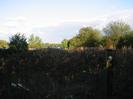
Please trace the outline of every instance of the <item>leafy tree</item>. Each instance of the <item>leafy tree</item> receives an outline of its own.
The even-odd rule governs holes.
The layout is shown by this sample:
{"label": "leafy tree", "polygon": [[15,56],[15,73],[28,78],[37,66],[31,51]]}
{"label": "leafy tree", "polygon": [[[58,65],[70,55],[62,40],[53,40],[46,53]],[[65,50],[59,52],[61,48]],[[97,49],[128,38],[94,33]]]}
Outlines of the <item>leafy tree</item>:
{"label": "leafy tree", "polygon": [[18,33],[9,38],[10,42],[9,44],[9,48],[13,50],[22,50],[20,51],[24,50],[27,50],[28,48],[28,44],[26,40],[27,40],[25,36],[22,34]]}
{"label": "leafy tree", "polygon": [[107,36],[103,36],[99,43],[101,45],[105,48],[110,48],[108,49],[113,48],[113,45],[112,38]]}
{"label": "leafy tree", "polygon": [[101,34],[99,30],[95,29],[94,29],[91,27],[84,27],[86,28],[81,28],[79,32],[79,37],[81,42],[83,46],[92,47],[93,47],[97,46],[101,38]]}
{"label": "leafy tree", "polygon": [[100,41],[100,46],[101,44],[104,48],[107,44],[107,36],[103,36]]}
{"label": "leafy tree", "polygon": [[127,24],[123,22],[112,22],[108,24],[103,30],[106,35],[112,39],[114,47],[115,46],[116,46],[118,41],[120,37],[130,32],[131,30],[130,26]]}
{"label": "leafy tree", "polygon": [[44,46],[43,42],[41,38],[37,36],[34,36],[33,34],[29,36],[31,37],[28,39],[29,47],[30,48],[43,48]]}
{"label": "leafy tree", "polygon": [[132,47],[133,49],[133,31],[131,32],[130,32],[120,37],[120,39],[119,39],[117,44],[117,48],[128,47]]}
{"label": "leafy tree", "polygon": [[77,36],[73,37],[73,38],[69,40],[68,45],[70,48],[73,48],[82,46],[79,36]]}
{"label": "leafy tree", "polygon": [[128,41],[128,45],[132,47],[133,49],[133,31],[129,32],[131,33],[128,33],[127,39]]}
{"label": "leafy tree", "polygon": [[65,39],[61,42],[61,46],[64,48],[68,48],[69,47],[68,43],[70,42],[66,39]]}
{"label": "leafy tree", "polygon": [[0,48],[8,48],[8,42],[4,40],[0,40]]}
{"label": "leafy tree", "polygon": [[96,29],[94,29],[91,27],[83,27],[85,28],[81,28],[79,31],[79,34],[70,40],[70,45],[76,47],[82,46],[91,47],[95,47],[99,45],[99,42],[102,36],[101,35],[100,31]]}

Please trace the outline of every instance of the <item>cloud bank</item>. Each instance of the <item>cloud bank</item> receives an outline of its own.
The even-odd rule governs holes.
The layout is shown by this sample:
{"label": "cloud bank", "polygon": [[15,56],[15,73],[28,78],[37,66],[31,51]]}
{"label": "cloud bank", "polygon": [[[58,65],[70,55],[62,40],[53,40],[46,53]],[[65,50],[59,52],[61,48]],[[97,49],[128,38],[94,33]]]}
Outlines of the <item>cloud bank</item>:
{"label": "cloud bank", "polygon": [[1,21],[0,22],[0,39],[3,39],[8,40],[8,37],[18,32],[24,33],[28,38],[29,36],[29,35],[33,33],[34,34],[41,37],[42,38],[44,42],[61,42],[64,38],[69,39],[73,37],[74,35],[78,34],[78,30],[83,27],[91,26],[98,29],[102,30],[102,28],[106,26],[109,22],[116,21],[122,21],[128,23],[133,29],[133,9],[129,9],[131,10],[126,10],[113,13],[109,15],[99,16],[98,16],[94,18],[88,19],[70,20],[52,20],[54,21],[48,20],[39,20],[29,19],[25,17],[19,16],[20,17],[10,18],[6,18],[5,20]]}

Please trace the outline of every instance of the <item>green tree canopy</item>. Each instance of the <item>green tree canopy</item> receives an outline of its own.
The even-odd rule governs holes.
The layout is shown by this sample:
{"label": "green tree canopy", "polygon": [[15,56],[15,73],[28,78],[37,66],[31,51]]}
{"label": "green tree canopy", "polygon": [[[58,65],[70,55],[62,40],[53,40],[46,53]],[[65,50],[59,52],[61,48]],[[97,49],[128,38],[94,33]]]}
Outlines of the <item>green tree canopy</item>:
{"label": "green tree canopy", "polygon": [[73,46],[77,47],[81,46],[92,47],[96,47],[99,43],[100,40],[102,36],[99,30],[95,29],[94,29],[91,27],[83,27],[85,28],[81,28],[79,31],[79,34],[70,40],[70,45]]}
{"label": "green tree canopy", "polygon": [[61,42],[61,46],[64,48],[68,48],[69,47],[68,42],[69,44],[69,40],[65,39]]}
{"label": "green tree canopy", "polygon": [[28,49],[28,45],[26,37],[25,38],[24,34],[16,33],[18,34],[16,34],[9,38],[10,42],[9,44],[9,48],[13,50],[27,50]]}
{"label": "green tree canopy", "polygon": [[70,48],[73,48],[82,46],[81,43],[79,36],[78,35],[69,40],[68,45]]}
{"label": "green tree canopy", "polygon": [[120,37],[120,39],[119,39],[117,44],[117,48],[128,47],[132,47],[133,49],[133,31],[130,32]]}
{"label": "green tree canopy", "polygon": [[112,22],[108,24],[103,30],[105,34],[109,37],[111,37],[112,40],[114,44],[114,46],[116,46],[118,41],[120,37],[130,32],[131,30],[131,29],[129,25],[123,22]]}
{"label": "green tree canopy", "polygon": [[38,36],[33,36],[35,35],[31,34],[29,40],[28,38],[29,48],[43,48],[44,46],[42,39]]}

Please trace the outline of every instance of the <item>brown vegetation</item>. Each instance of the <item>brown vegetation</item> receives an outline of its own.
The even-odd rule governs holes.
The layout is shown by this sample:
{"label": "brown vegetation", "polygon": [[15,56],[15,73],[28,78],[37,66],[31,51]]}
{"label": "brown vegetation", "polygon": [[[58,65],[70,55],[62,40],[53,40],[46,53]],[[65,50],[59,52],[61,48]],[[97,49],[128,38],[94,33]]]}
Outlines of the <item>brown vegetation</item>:
{"label": "brown vegetation", "polygon": [[[86,49],[81,51],[79,50],[77,51],[73,50],[69,51],[54,49],[49,48],[49,49],[38,50],[25,52],[21,52],[14,53],[7,50],[3,50],[0,55],[0,76],[1,82],[0,87],[0,97],[12,97],[18,99],[40,99],[44,98],[51,99],[82,99],[80,98],[86,99],[90,98],[97,99],[102,99],[113,96],[112,99],[127,97],[132,97],[133,86],[132,82],[133,82],[132,76],[133,74],[132,70],[133,58],[133,54],[132,50],[113,50],[115,51],[106,50]],[[107,69],[106,64],[109,56],[112,56],[111,67]],[[20,84],[23,86],[16,86],[18,87],[11,86],[12,83],[18,85],[16,84]],[[15,97],[20,95],[24,97],[17,97]]]}

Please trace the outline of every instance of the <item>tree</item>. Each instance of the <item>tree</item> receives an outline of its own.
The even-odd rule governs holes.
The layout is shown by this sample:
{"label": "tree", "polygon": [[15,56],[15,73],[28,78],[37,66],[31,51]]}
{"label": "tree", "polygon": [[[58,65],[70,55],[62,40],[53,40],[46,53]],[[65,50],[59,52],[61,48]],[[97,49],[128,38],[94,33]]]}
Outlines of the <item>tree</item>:
{"label": "tree", "polygon": [[8,48],[8,42],[4,40],[0,40],[0,48]]}
{"label": "tree", "polygon": [[74,37],[68,41],[68,45],[70,48],[74,48],[82,46],[79,36],[78,35]]}
{"label": "tree", "polygon": [[95,29],[94,29],[91,27],[83,27],[85,28],[81,28],[79,32],[79,37],[83,46],[91,47],[95,47],[99,45],[98,44],[102,36],[99,30]]}
{"label": "tree", "polygon": [[68,43],[70,42],[66,39],[65,39],[61,42],[61,46],[64,48],[68,48],[69,47]]}
{"label": "tree", "polygon": [[104,48],[107,44],[107,36],[103,36],[100,41],[100,46],[101,44]]}
{"label": "tree", "polygon": [[28,49],[28,45],[26,37],[25,38],[24,34],[16,33],[18,34],[13,35],[10,39],[9,37],[10,42],[9,45],[9,49],[21,51],[23,50],[27,50]]}
{"label": "tree", "polygon": [[133,31],[131,32],[130,32],[120,37],[120,39],[119,39],[117,44],[117,48],[128,47],[132,47],[133,49]]}
{"label": "tree", "polygon": [[95,47],[99,45],[99,42],[102,36],[99,30],[95,29],[94,29],[91,27],[83,27],[85,28],[81,28],[79,31],[79,34],[70,40],[70,45],[76,47],[82,46],[87,47]]}
{"label": "tree", "polygon": [[35,36],[32,34],[31,33],[29,40],[28,38],[29,48],[43,48],[44,46],[44,45],[41,38],[37,36]]}
{"label": "tree", "polygon": [[112,22],[108,24],[103,30],[106,35],[107,36],[112,39],[114,47],[115,46],[116,46],[118,41],[120,37],[130,32],[131,30],[130,26],[127,24],[123,22]]}

